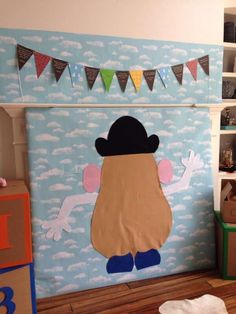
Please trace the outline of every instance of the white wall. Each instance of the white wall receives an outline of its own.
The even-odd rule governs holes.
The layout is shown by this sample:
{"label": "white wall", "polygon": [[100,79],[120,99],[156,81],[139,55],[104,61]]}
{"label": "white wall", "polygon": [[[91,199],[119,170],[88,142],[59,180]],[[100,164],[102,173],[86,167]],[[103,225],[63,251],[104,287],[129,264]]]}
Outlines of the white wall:
{"label": "white wall", "polygon": [[222,42],[223,27],[223,0],[112,0],[20,0],[0,0],[0,27],[11,28],[36,29],[78,33],[108,35],[152,39],[178,41],[201,43],[218,44]]}

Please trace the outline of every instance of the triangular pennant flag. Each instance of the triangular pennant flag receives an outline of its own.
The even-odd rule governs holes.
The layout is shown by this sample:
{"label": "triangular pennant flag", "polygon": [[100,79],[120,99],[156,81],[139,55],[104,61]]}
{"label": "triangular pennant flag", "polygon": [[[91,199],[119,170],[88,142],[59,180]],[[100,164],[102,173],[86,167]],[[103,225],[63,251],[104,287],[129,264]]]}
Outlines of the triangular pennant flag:
{"label": "triangular pennant flag", "polygon": [[99,68],[87,67],[85,67],[85,71],[88,84],[88,85],[91,90],[93,86],[100,70]]}
{"label": "triangular pennant flag", "polygon": [[182,85],[183,73],[183,64],[177,64],[179,65],[175,65],[171,67],[174,74],[180,85]]}
{"label": "triangular pennant flag", "polygon": [[160,78],[165,88],[167,88],[167,87],[169,83],[171,78],[170,76],[171,70],[170,72],[170,67],[163,67],[157,70]]}
{"label": "triangular pennant flag", "polygon": [[142,72],[144,73],[143,74],[148,86],[151,91],[152,91],[155,78],[156,72],[156,70],[146,70]]}
{"label": "triangular pennant flag", "polygon": [[52,64],[56,80],[58,82],[61,76],[68,64],[68,62],[61,60],[53,58],[52,60]]}
{"label": "triangular pennant flag", "polygon": [[80,78],[82,77],[82,73],[84,68],[85,67],[79,64],[77,64],[69,63],[69,70],[71,78],[72,85],[73,87],[78,84],[79,84]]}
{"label": "triangular pennant flag", "polygon": [[197,59],[196,59],[194,60],[193,60],[186,62],[186,66],[187,66],[195,81],[196,79],[197,81]]}
{"label": "triangular pennant flag", "polygon": [[100,73],[104,83],[106,91],[109,91],[112,81],[115,71],[116,70],[104,69],[100,69]]}
{"label": "triangular pennant flag", "polygon": [[121,89],[124,93],[126,87],[129,76],[129,71],[116,71],[116,75]]}
{"label": "triangular pennant flag", "polygon": [[20,71],[22,68],[28,60],[29,60],[33,53],[33,50],[30,49],[25,47],[18,44],[17,45],[17,50],[18,66]]}
{"label": "triangular pennant flag", "polygon": [[37,78],[39,78],[45,68],[50,60],[51,60],[51,57],[40,53],[35,51],[34,52],[35,65],[37,74]]}
{"label": "triangular pennant flag", "polygon": [[136,90],[138,92],[140,88],[142,80],[143,72],[142,70],[130,70],[129,72],[133,83]]}
{"label": "triangular pennant flag", "polygon": [[209,55],[205,55],[205,56],[198,58],[198,61],[205,73],[205,74],[209,75]]}

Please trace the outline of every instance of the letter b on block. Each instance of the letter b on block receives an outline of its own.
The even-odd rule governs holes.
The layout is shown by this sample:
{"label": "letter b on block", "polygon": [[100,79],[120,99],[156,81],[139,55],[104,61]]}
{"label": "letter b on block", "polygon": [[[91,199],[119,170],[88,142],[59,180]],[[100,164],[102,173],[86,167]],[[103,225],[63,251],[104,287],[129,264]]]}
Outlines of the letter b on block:
{"label": "letter b on block", "polygon": [[10,217],[9,213],[4,215],[0,215],[0,250],[10,248],[11,246],[9,240],[8,223],[8,221]]}
{"label": "letter b on block", "polygon": [[2,292],[4,296],[4,299],[1,301],[0,299],[0,309],[1,311],[1,307],[5,307],[7,311],[6,313],[9,314],[13,314],[15,312],[16,306],[14,302],[12,300],[14,294],[12,289],[9,287],[0,287],[0,293]]}

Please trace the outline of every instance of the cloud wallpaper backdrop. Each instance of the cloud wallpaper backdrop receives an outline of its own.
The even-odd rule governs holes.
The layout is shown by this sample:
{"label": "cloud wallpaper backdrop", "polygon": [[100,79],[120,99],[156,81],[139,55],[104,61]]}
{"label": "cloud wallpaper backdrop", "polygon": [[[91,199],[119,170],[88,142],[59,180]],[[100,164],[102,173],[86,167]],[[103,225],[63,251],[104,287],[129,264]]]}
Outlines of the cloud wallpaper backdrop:
{"label": "cloud wallpaper backdrop", "polygon": [[[71,291],[85,289],[156,276],[160,276],[198,269],[214,267],[215,261],[215,255],[213,213],[213,190],[211,178],[211,146],[209,114],[207,108],[198,109],[190,108],[83,108],[70,108],[36,109],[31,108],[26,111],[28,133],[29,137],[29,150],[33,223],[34,252],[36,275],[37,297],[43,297]],[[92,248],[90,237],[90,228],[91,218],[94,207],[94,197],[89,198],[84,189],[82,180],[83,170],[88,164],[95,164],[101,166],[103,158],[96,152],[95,141],[99,136],[106,137],[111,124],[117,119],[125,115],[130,115],[140,120],[146,129],[148,135],[157,134],[160,140],[160,144],[155,156],[157,162],[167,158],[171,161],[174,172],[173,180],[169,185],[162,185],[173,213],[173,227],[170,235],[164,245],[160,250],[162,260],[160,265],[137,271],[135,267],[131,273],[107,274],[106,269],[107,259]],[[48,230],[42,228],[43,223],[53,221],[57,218],[63,203],[66,197],[74,195],[84,201],[74,205],[69,218],[71,226],[71,232],[62,231],[59,241],[46,237]],[[194,152],[195,157],[199,154],[200,166],[193,169],[189,184],[172,193],[168,189],[173,183],[180,182],[191,154],[190,150]]]}
{"label": "cloud wallpaper backdrop", "polygon": [[[138,104],[170,104],[217,103],[221,102],[221,81],[223,48],[218,45],[209,45],[125,38],[105,36],[89,35],[27,30],[0,29],[0,102],[5,103],[44,103],[87,104],[108,103],[125,104],[129,103]],[[114,76],[109,92],[106,92],[100,74],[97,78],[92,90],[89,90],[84,73],[82,75],[78,86],[72,87],[68,66],[57,84],[50,61],[38,80],[37,78],[33,55],[20,71],[20,84],[17,70],[16,47],[17,43],[43,54],[72,63],[77,63],[93,67],[118,70],[147,69],[160,68],[185,63],[190,60],[209,54],[210,76],[206,75],[198,64],[198,80],[194,80],[188,68],[184,65],[183,84],[180,85],[171,70],[169,83],[166,89],[156,74],[153,91],[149,90],[144,78],[139,92],[136,92],[130,78],[127,83],[126,92],[122,92],[116,77]]]}
{"label": "cloud wallpaper backdrop", "polygon": [[[30,30],[10,29],[0,29],[0,103],[46,104],[65,104],[64,108],[27,108],[26,113],[28,140],[33,232],[33,243],[36,277],[37,298],[141,279],[160,276],[198,269],[211,268],[215,266],[215,252],[213,214],[213,196],[211,154],[211,126],[208,108],[161,108],[141,107],[127,108],[126,104],[212,104],[221,102],[223,46],[139,39]],[[131,273],[107,274],[106,269],[107,259],[93,249],[90,238],[90,224],[97,192],[89,193],[84,190],[82,178],[85,167],[89,164],[102,165],[102,159],[96,151],[94,144],[97,137],[106,137],[111,124],[123,115],[130,115],[138,119],[144,126],[148,134],[157,134],[161,142],[155,156],[157,162],[166,158],[170,160],[173,167],[174,175],[171,184],[162,186],[173,213],[173,225],[171,233],[160,251],[162,264],[137,271],[135,267]],[[209,54],[209,67],[210,73],[208,77],[198,64],[196,82],[185,64],[181,86],[171,71],[167,88],[163,86],[160,77],[156,75],[152,92],[148,87],[143,77],[140,89],[137,93],[129,77],[125,92],[121,91],[117,78],[113,78],[109,92],[107,92],[99,74],[91,91],[88,87],[84,72],[77,86],[72,87],[68,67],[57,83],[50,62],[37,80],[33,55],[19,72],[17,67],[16,48],[17,44],[61,60],[97,68],[119,70],[137,70],[158,69],[186,62]],[[56,221],[64,205],[72,201],[71,211],[68,216],[62,215],[60,224],[66,221],[69,232],[64,231],[58,232]],[[69,108],[70,104],[88,104],[87,108]],[[101,108],[92,108],[89,104],[102,104]],[[115,106],[106,108],[106,104],[118,104]]]}

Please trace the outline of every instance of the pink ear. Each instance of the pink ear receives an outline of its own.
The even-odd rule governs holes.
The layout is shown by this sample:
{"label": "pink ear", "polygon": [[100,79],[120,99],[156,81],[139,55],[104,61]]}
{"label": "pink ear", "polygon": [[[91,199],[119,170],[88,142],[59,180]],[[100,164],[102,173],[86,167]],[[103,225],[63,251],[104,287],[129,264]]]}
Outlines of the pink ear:
{"label": "pink ear", "polygon": [[101,168],[94,164],[88,164],[90,165],[86,166],[83,172],[83,186],[86,192],[90,192],[91,193],[97,191],[100,186],[100,182]]}
{"label": "pink ear", "polygon": [[161,182],[166,184],[171,182],[171,181],[173,177],[173,171],[171,163],[168,159],[162,159],[158,165],[158,167],[159,177]]}

